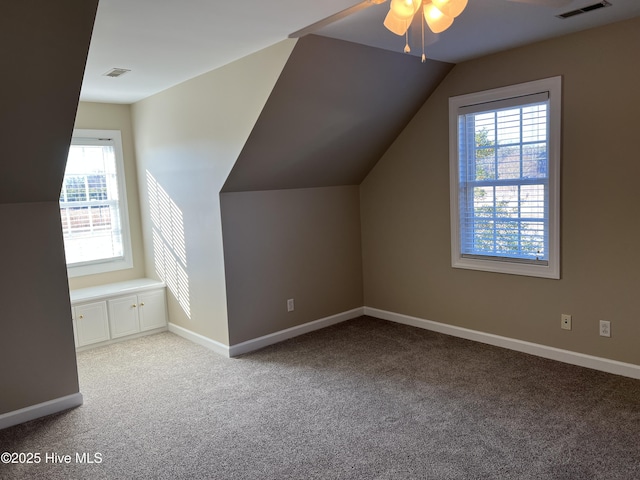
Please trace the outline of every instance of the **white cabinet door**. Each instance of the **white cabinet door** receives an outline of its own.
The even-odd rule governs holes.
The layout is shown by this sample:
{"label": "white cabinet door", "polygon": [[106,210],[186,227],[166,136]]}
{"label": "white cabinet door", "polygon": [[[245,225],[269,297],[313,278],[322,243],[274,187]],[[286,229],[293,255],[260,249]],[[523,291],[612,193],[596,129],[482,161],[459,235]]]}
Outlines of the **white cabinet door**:
{"label": "white cabinet door", "polygon": [[76,308],[72,307],[72,324],[74,336],[74,343],[76,348],[80,347],[79,346],[77,332],[77,325],[75,309]]}
{"label": "white cabinet door", "polygon": [[136,295],[131,295],[108,300],[109,320],[111,328],[111,338],[116,338],[133,334],[138,333],[140,329],[138,317],[138,300]]}
{"label": "white cabinet door", "polygon": [[157,328],[165,327],[167,323],[167,319],[165,297],[164,290],[141,293],[138,295],[139,307],[138,312],[141,332]]}
{"label": "white cabinet door", "polygon": [[106,302],[102,301],[100,302],[90,303],[76,306],[73,310],[75,314],[77,344],[79,347],[98,342],[105,341],[110,339]]}

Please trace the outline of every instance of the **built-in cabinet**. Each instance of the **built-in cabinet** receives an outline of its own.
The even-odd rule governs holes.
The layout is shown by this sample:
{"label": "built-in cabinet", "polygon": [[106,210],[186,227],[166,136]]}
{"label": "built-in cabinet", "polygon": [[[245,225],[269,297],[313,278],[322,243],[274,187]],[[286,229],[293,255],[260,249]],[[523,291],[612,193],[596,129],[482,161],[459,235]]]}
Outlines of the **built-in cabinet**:
{"label": "built-in cabinet", "polygon": [[167,329],[167,317],[165,287],[164,283],[149,279],[139,279],[131,281],[123,282],[71,291],[71,298],[74,332],[77,348],[108,342]]}
{"label": "built-in cabinet", "polygon": [[110,333],[107,314],[107,305],[104,300],[99,302],[95,302],[83,304],[73,307],[74,328],[76,343],[76,347],[110,340]]}

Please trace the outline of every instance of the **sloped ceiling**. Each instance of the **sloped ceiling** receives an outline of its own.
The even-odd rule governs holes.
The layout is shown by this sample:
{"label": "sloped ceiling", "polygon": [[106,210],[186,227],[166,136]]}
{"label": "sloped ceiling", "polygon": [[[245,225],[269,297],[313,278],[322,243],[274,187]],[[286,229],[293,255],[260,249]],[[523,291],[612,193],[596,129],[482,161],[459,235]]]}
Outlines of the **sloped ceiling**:
{"label": "sloped ceiling", "polygon": [[68,152],[98,0],[29,0],[25,2],[5,2],[0,10],[0,57],[4,66],[0,94],[0,138],[2,146],[0,165],[0,204],[51,201],[58,200]]}
{"label": "sloped ceiling", "polygon": [[291,189],[359,184],[454,65],[429,60],[423,64],[416,57],[311,34],[298,41],[222,190],[228,192]]}

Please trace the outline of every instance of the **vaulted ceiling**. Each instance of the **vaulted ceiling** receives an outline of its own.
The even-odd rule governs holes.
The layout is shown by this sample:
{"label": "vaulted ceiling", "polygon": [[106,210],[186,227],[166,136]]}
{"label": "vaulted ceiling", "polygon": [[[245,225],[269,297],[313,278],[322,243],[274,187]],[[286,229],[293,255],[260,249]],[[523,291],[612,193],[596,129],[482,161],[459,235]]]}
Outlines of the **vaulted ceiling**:
{"label": "vaulted ceiling", "polygon": [[[357,4],[361,0],[247,0],[241,1],[183,0],[100,0],[82,91],[82,100],[116,103],[132,103],[184,81],[227,64],[283,40],[296,31]],[[610,6],[564,20],[557,18],[557,14],[596,3],[602,0],[568,0],[563,7],[552,7],[556,0],[469,0],[467,7],[450,29],[437,36],[426,34],[426,52],[428,57],[440,61],[454,63],[533,42],[634,17],[640,15],[640,0],[609,0]],[[402,53],[405,39],[391,33],[381,25],[389,7],[388,2],[370,6],[313,33]],[[412,55],[421,55],[420,22],[415,22],[410,32]],[[114,67],[129,69],[129,73],[116,79],[102,75]],[[51,77],[43,74],[41,82],[51,81]]]}
{"label": "vaulted ceiling", "polygon": [[265,190],[359,184],[453,66],[447,63],[432,61],[423,64],[406,55],[334,39],[311,35],[298,41],[224,186],[222,191]]}
{"label": "vaulted ceiling", "polygon": [[0,204],[51,201],[58,201],[69,147],[97,1],[61,0],[55,2],[39,1],[27,6],[20,2],[6,2],[1,8],[0,49],[2,61],[5,66],[0,93],[0,114],[2,153],[0,177]]}
{"label": "vaulted ceiling", "polygon": [[[242,2],[212,2],[208,0],[136,0],[100,0],[81,96],[83,100],[129,104],[288,38],[301,29],[312,34],[299,39],[224,186],[222,192],[264,190],[359,184],[456,62],[575,31],[640,15],[640,3],[636,0],[611,0],[612,6],[561,21],[556,15],[599,0],[472,0],[450,29],[438,36],[427,32],[424,38],[428,61],[422,64],[422,22],[415,20],[406,38],[391,34],[382,24],[390,3],[375,4],[354,0],[326,0],[308,3],[294,0],[246,0]],[[116,79],[104,76],[111,68],[123,68],[131,71]],[[314,25],[323,18],[342,18],[321,27]],[[406,40],[412,46],[410,56],[402,53]]]}

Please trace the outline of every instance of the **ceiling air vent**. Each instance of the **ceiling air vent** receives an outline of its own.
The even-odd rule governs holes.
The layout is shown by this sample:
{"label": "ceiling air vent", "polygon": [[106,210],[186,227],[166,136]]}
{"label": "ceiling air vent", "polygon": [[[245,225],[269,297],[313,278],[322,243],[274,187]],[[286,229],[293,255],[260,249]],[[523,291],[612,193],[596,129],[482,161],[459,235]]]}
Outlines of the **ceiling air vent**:
{"label": "ceiling air vent", "polygon": [[109,71],[103,74],[103,76],[105,76],[115,78],[119,77],[130,71],[131,70],[120,68],[114,68]]}
{"label": "ceiling air vent", "polygon": [[556,17],[564,19],[571,17],[584,13],[594,10],[610,6],[612,4],[605,0],[604,0],[597,3],[578,9],[558,15]]}

